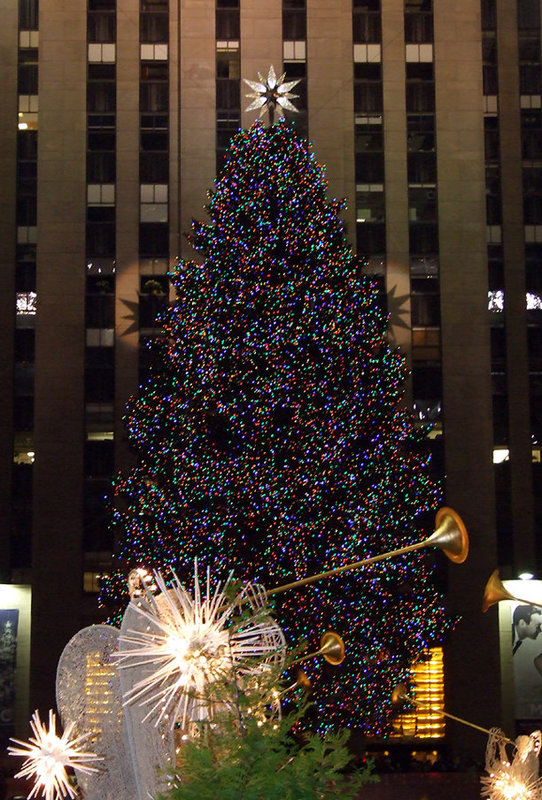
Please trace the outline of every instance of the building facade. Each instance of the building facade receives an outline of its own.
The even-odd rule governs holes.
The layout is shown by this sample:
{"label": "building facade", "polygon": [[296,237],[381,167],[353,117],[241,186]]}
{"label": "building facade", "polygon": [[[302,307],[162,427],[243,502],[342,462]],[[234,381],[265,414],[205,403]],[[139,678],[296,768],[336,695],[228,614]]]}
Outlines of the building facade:
{"label": "building facade", "polygon": [[[445,501],[465,519],[473,543],[467,564],[449,571],[450,610],[462,616],[446,651],[447,710],[487,727],[512,724],[512,700],[500,655],[497,616],[479,614],[484,582],[497,565],[505,577],[542,568],[542,555],[537,540],[542,511],[539,497],[542,375],[542,161],[541,11],[539,0],[217,0],[1,0],[0,60],[3,88],[0,109],[0,302],[1,580],[32,585],[32,708],[50,703],[57,657],[72,633],[99,619],[95,594],[97,573],[108,568],[112,547],[103,502],[113,472],[129,462],[121,420],[127,398],[135,392],[146,367],[146,341],[160,333],[154,318],[168,291],[166,272],[172,259],[192,254],[183,236],[202,209],[232,133],[251,122],[242,81],[274,67],[300,80],[297,125],[311,140],[318,160],[326,166],[331,196],[347,197],[346,224],[349,238],[387,295],[391,336],[407,356],[410,372],[408,399],[421,422],[431,421],[435,463],[445,476]],[[458,748],[470,746],[469,733],[450,726],[449,736]]]}

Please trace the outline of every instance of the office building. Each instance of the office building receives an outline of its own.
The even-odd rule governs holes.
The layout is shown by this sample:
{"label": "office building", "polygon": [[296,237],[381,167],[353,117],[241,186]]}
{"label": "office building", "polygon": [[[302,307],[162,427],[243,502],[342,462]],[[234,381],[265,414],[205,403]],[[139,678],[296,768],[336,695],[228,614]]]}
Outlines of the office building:
{"label": "office building", "polygon": [[124,407],[146,369],[146,341],[160,333],[154,322],[157,307],[166,301],[168,264],[192,253],[182,234],[201,210],[233,131],[252,122],[242,81],[274,66],[300,82],[297,125],[312,140],[318,161],[326,165],[331,195],[347,198],[346,224],[350,240],[388,296],[392,338],[405,352],[411,372],[407,395],[420,421],[432,421],[435,460],[445,475],[445,501],[464,517],[473,543],[466,565],[449,571],[448,590],[452,609],[462,616],[446,653],[448,710],[488,727],[514,718],[506,668],[500,660],[497,614],[479,615],[485,578],[499,565],[505,578],[542,568],[537,536],[541,520],[540,467],[542,368],[542,141],[540,3],[536,0],[246,0],[1,0],[0,61],[3,88],[0,109],[0,307],[2,380],[0,384],[1,580],[32,585],[32,709],[51,696],[57,655],[74,631],[98,619],[94,576],[108,566],[112,545],[102,500],[114,471],[129,463],[122,422]]}

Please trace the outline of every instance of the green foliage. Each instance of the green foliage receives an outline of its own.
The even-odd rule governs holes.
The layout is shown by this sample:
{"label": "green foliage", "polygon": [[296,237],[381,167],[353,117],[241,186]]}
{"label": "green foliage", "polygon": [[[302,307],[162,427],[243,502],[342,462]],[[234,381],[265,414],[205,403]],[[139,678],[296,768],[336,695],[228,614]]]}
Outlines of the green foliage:
{"label": "green foliage", "polygon": [[181,747],[178,783],[167,796],[167,800],[265,800],[313,800],[317,798],[354,798],[363,782],[379,780],[371,771],[370,765],[356,771],[349,768],[352,757],[346,746],[348,731],[322,736],[316,734],[295,736],[293,732],[298,727],[300,714],[296,712],[280,721],[269,721],[263,724],[253,717],[243,714],[241,720],[228,715],[216,723],[202,727],[198,736],[185,742]]}

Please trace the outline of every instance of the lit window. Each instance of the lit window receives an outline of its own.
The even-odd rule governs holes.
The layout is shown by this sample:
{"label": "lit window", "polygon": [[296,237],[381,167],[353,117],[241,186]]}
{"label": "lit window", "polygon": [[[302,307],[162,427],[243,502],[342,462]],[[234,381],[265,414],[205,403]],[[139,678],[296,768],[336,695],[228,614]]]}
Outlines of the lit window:
{"label": "lit window", "polygon": [[148,61],[158,60],[161,61],[167,61],[168,57],[168,45],[164,43],[159,44],[140,44],[140,54],[141,60]]}
{"label": "lit window", "polygon": [[306,61],[306,41],[283,41],[283,61]]}
{"label": "lit window", "polygon": [[90,43],[88,46],[88,61],[91,63],[115,63],[115,59],[116,53],[115,44]]}
{"label": "lit window", "polygon": [[414,736],[418,738],[443,738],[445,731],[444,700],[444,684],[443,651],[441,647],[434,647],[423,651],[418,662],[411,668],[411,687],[407,694],[417,702],[416,706],[405,706],[405,712],[400,714],[394,722],[394,736]]}
{"label": "lit window", "polygon": [[375,62],[381,62],[381,44],[354,44],[354,62],[358,63]]}

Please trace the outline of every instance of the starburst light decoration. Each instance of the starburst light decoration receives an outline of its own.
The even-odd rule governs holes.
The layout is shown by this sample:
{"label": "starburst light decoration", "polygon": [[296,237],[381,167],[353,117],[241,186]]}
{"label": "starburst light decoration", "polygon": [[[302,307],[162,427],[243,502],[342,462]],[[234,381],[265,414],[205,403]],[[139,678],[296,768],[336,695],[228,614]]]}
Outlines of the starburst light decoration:
{"label": "starburst light decoration", "polygon": [[22,756],[26,758],[21,769],[14,777],[19,778],[34,778],[34,786],[27,797],[32,798],[41,792],[46,800],[53,800],[68,796],[73,799],[77,796],[76,790],[70,783],[66,768],[76,768],[85,774],[99,771],[90,762],[101,760],[101,756],[90,752],[83,752],[79,746],[93,734],[87,733],[72,739],[73,723],[68,726],[60,738],[56,733],[56,718],[53,711],[49,710],[49,728],[42,722],[36,709],[30,723],[34,736],[30,737],[28,743],[15,739],[10,739],[20,747],[8,747],[8,754],[15,756]]}
{"label": "starburst light decoration", "polygon": [[147,595],[130,604],[142,624],[140,629],[133,628],[120,635],[118,659],[125,685],[126,673],[133,668],[133,679],[123,697],[124,705],[136,703],[150,707],[143,721],[151,718],[156,726],[167,718],[172,727],[177,723],[185,730],[187,723],[213,717],[213,703],[208,692],[212,686],[230,681],[247,690],[272,669],[281,669],[284,661],[286,645],[283,633],[265,608],[265,590],[248,583],[232,597],[233,582],[231,573],[224,585],[220,583],[211,591],[211,571],[207,570],[204,598],[201,591],[196,560],[194,575],[194,595],[188,594],[174,572],[172,587],[168,588],[161,574],[155,572],[155,581],[161,593],[157,596]]}
{"label": "starburst light decoration", "polygon": [[259,82],[243,79],[253,91],[245,95],[254,101],[245,109],[245,112],[260,109],[259,118],[268,112],[271,125],[274,120],[274,113],[277,108],[280,115],[284,116],[284,109],[298,113],[298,109],[289,101],[299,96],[291,93],[291,89],[299,83],[300,79],[284,82],[285,73],[277,77],[273,66],[270,66],[266,79],[258,72]]}
{"label": "starburst light decoration", "polygon": [[509,758],[506,752],[506,745],[508,741],[501,730],[495,728],[490,731],[486,753],[486,769],[487,775],[481,778],[482,797],[491,800],[540,800],[542,793],[542,779],[538,778],[539,768],[539,757],[542,741],[542,735],[540,731],[536,731],[528,736],[523,735],[516,738],[513,757]]}

